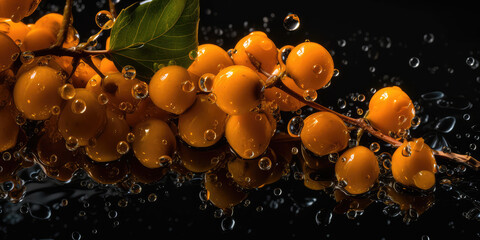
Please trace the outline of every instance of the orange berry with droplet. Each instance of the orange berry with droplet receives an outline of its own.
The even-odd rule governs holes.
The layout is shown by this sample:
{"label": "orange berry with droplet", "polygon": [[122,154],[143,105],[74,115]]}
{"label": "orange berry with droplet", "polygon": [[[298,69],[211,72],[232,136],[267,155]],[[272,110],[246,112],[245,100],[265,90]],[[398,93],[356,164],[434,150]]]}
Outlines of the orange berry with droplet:
{"label": "orange berry with droplet", "polygon": [[206,73],[210,73],[216,75],[222,69],[229,66],[233,65],[233,61],[225,50],[218,46],[213,44],[203,44],[198,46],[197,55],[195,59],[192,63],[187,70],[193,74],[198,77],[195,79],[191,78],[193,82],[198,83],[198,78]]}

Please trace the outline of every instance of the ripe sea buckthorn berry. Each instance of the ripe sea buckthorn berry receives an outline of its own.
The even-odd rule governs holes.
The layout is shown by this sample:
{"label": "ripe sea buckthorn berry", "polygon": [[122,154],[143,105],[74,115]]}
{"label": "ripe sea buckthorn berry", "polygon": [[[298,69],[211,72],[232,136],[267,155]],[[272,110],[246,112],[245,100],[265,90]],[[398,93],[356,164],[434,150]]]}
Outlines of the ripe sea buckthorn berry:
{"label": "ripe sea buckthorn berry", "polygon": [[356,146],[345,151],[336,162],[335,167],[335,173],[338,182],[343,182],[345,190],[351,194],[361,194],[366,192],[374,185],[378,178],[379,174],[379,167],[377,159],[374,153],[366,147],[360,146]]}
{"label": "ripe sea buckthorn berry", "polygon": [[50,29],[44,28],[35,28],[31,30],[30,30],[26,36],[22,45],[22,47],[26,50],[30,51],[34,51],[47,48],[51,46],[55,43],[57,38],[54,32],[53,33]]}
{"label": "ripe sea buckthorn berry", "polygon": [[434,186],[435,182],[436,162],[432,149],[426,144],[424,142],[423,138],[419,138],[412,141],[406,141],[399,147],[396,150],[392,156],[391,168],[394,179],[398,182],[406,186],[414,187],[425,190],[429,189]]}
{"label": "ripe sea buckthorn berry", "polygon": [[58,129],[64,138],[68,142],[69,140],[73,140],[75,144],[73,145],[84,146],[89,145],[89,140],[100,135],[104,128],[107,120],[105,108],[99,103],[96,96],[91,92],[85,89],[77,88],[75,91],[75,97],[66,102],[60,114],[58,121]]}
{"label": "ripe sea buckthorn berry", "polygon": [[239,65],[233,65],[222,70],[215,76],[212,92],[216,98],[215,102],[224,112],[230,115],[243,114],[248,112],[259,105],[265,88],[263,83],[258,74],[253,70],[247,67]]}
{"label": "ripe sea buckthorn berry", "polygon": [[15,118],[13,114],[13,105],[9,104],[0,108],[0,152],[5,151],[15,146],[17,142],[17,138],[19,131],[19,127],[16,123]]}
{"label": "ripe sea buckthorn berry", "polygon": [[[76,88],[84,88],[87,84],[87,83],[96,73],[94,69],[87,64],[82,60],[81,60],[75,71],[71,77],[72,83]],[[92,57],[91,59],[97,68],[99,69],[101,60],[97,57]]]}
{"label": "ripe sea buckthorn berry", "polygon": [[170,161],[171,163],[171,158],[176,148],[176,141],[175,136],[168,124],[161,120],[151,118],[136,125],[133,132],[135,139],[132,145],[135,156],[145,167],[152,168],[158,168]]}
{"label": "ripe sea buckthorn berry", "polygon": [[106,74],[118,72],[120,71],[118,70],[113,62],[107,58],[103,58],[101,61],[100,66],[100,68],[99,68],[102,73]]}
{"label": "ripe sea buckthorn berry", "polygon": [[99,162],[107,162],[115,160],[119,158],[125,153],[119,152],[118,146],[121,141],[126,141],[127,135],[130,129],[126,121],[123,116],[116,113],[108,109],[106,112],[107,121],[105,127],[100,136],[94,139],[94,144],[90,144],[86,146],[85,150],[87,155],[93,160]]}
{"label": "ripe sea buckthorn berry", "polygon": [[45,15],[44,15],[37,20],[36,21],[33,28],[34,29],[42,28],[50,30],[52,33],[56,35],[59,31],[61,27],[63,19],[63,15],[56,13],[49,13]]}
{"label": "ripe sea buckthorn berry", "polygon": [[19,53],[20,55],[20,48],[15,43],[9,36],[2,32],[0,32],[0,72],[1,72],[9,68],[12,64],[16,58],[11,56],[17,56],[17,58]]}
{"label": "ripe sea buckthorn berry", "polygon": [[[256,71],[257,67],[253,65],[248,54],[250,54],[261,64],[261,68],[267,72],[272,73],[275,69],[277,67],[278,61],[277,59],[278,51],[273,41],[267,37],[265,33],[259,31],[255,31],[239,40],[235,47],[232,57],[235,64],[240,65],[246,66]],[[266,76],[261,74],[262,79],[266,80]]]}
{"label": "ripe sea buckthorn berry", "polygon": [[13,22],[18,22],[24,18],[25,17],[30,15],[34,12],[41,0],[0,0],[0,18],[11,18]]}
{"label": "ripe sea buckthorn berry", "polygon": [[226,158],[226,154],[228,145],[226,142],[222,142],[214,147],[208,148],[200,148],[192,147],[186,143],[182,141],[178,141],[177,146],[178,153],[182,163],[183,167],[192,172],[198,173],[202,172],[206,172],[220,165],[224,162]]}
{"label": "ripe sea buckthorn berry", "polygon": [[30,29],[25,23],[21,22],[14,22],[10,19],[0,19],[0,32],[2,32],[8,35],[16,44],[20,46],[22,50],[26,50],[23,47],[23,43],[26,36]]}
{"label": "ripe sea buckthorn berry", "polygon": [[379,90],[373,95],[369,103],[369,108],[367,117],[366,117],[373,127],[385,134],[390,135],[400,135],[411,127],[411,122],[415,115],[415,107],[408,95],[400,88],[396,86],[391,87],[386,87]]}
{"label": "ripe sea buckthorn berry", "polygon": [[179,116],[178,125],[179,134],[183,141],[194,147],[208,147],[213,145],[219,141],[222,138],[225,131],[225,122],[227,114],[220,109],[217,105],[209,100],[207,95],[203,94],[199,94],[194,104],[185,112]]}
{"label": "ripe sea buckthorn berry", "polygon": [[350,138],[348,130],[344,122],[337,116],[332,113],[326,112],[317,112],[308,116],[304,121],[304,125],[300,135],[303,145],[309,150],[315,154],[321,156],[332,153],[336,153],[346,148]]}
{"label": "ripe sea buckthorn berry", "polygon": [[17,76],[17,81],[14,88],[13,95],[15,104],[18,110],[24,114],[27,119],[36,120],[43,120],[48,119],[51,115],[51,109],[55,106],[61,106],[63,100],[57,91],[64,83],[64,79],[60,76],[59,71],[55,67],[47,66],[37,65]]}
{"label": "ripe sea buckthorn berry", "polygon": [[[293,97],[289,95],[280,89],[276,87],[266,88],[264,93],[266,100],[270,101],[274,101],[278,106],[281,111],[296,111],[306,105]],[[300,95],[303,95],[304,90],[298,87],[292,79],[288,77],[284,77],[282,80],[285,85]]]}
{"label": "ripe sea buckthorn berry", "polygon": [[157,71],[152,78],[149,84],[149,95],[155,105],[164,110],[179,115],[186,111],[195,101],[196,97],[195,84],[193,83],[187,70],[180,66],[172,65],[161,68]]}
{"label": "ripe sea buckthorn berry", "polygon": [[198,46],[197,55],[195,59],[192,63],[187,70],[192,73],[197,77],[191,80],[195,83],[198,83],[198,79],[204,74],[209,73],[216,75],[222,69],[229,66],[233,65],[233,61],[225,50],[218,46],[213,44],[203,44]]}
{"label": "ripe sea buckthorn berry", "polygon": [[139,102],[134,112],[132,113],[127,113],[125,116],[127,122],[129,126],[134,127],[139,123],[147,119],[152,118],[159,119],[165,121],[174,116],[170,113],[156,106],[149,97],[147,97]]}
{"label": "ripe sea buckthorn berry", "polygon": [[263,154],[268,146],[272,136],[272,126],[265,113],[249,112],[241,115],[232,115],[228,117],[225,127],[225,136],[232,149],[241,157],[245,159],[253,159]]}
{"label": "ripe sea buckthorn berry", "polygon": [[333,60],[329,52],[324,47],[317,43],[313,42],[304,42],[292,49],[288,56],[286,63],[286,70],[289,76],[291,76],[299,87],[303,89],[312,89],[317,90],[325,86],[332,78],[334,70],[334,65]]}
{"label": "ripe sea buckthorn berry", "polygon": [[107,163],[100,162],[96,162],[88,159],[84,159],[82,167],[93,180],[99,183],[104,184],[115,184],[120,182],[125,179],[125,177],[131,171],[128,167],[128,163],[122,159],[116,161],[106,162]]}
{"label": "ripe sea buckthorn berry", "polygon": [[134,97],[132,93],[132,90],[135,85],[141,83],[142,81],[135,78],[130,80],[125,78],[122,73],[119,72],[115,73],[111,73],[106,75],[104,79],[101,80],[101,84],[102,91],[108,98],[108,104],[116,107],[123,111],[127,112],[132,112],[134,108],[140,101],[140,100]]}

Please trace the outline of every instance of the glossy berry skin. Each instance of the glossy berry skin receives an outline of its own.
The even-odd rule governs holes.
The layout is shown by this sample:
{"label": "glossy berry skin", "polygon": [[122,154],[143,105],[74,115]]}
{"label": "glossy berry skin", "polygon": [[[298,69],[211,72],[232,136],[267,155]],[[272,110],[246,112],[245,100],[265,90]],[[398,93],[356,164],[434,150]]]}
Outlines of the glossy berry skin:
{"label": "glossy berry skin", "polygon": [[133,150],[136,157],[141,163],[143,165],[148,168],[158,168],[162,166],[162,157],[166,156],[171,157],[176,148],[176,141],[175,136],[167,123],[161,120],[151,118],[136,125],[133,131],[135,139],[132,145]]}
{"label": "glossy berry skin", "polygon": [[394,135],[411,127],[411,122],[415,114],[415,108],[409,96],[400,88],[396,86],[391,87],[386,87],[379,90],[373,95],[369,103],[369,108],[367,118],[372,126],[383,133],[389,135]]}
{"label": "glossy berry skin", "polygon": [[[105,127],[107,119],[106,114],[105,107],[99,103],[95,94],[85,89],[78,88],[77,87],[75,97],[66,102],[60,114],[58,121],[58,129],[66,141],[71,137],[77,140],[79,146],[84,146],[88,145],[90,139],[99,136]],[[80,103],[81,106],[75,103]]]}
{"label": "glossy berry skin", "polygon": [[304,42],[293,48],[288,56],[286,63],[286,69],[287,73],[296,83],[300,88],[317,90],[325,86],[331,79],[333,75],[334,67],[333,59],[328,51],[324,47],[317,43],[313,42]]}
{"label": "glossy berry skin", "polygon": [[157,71],[152,78],[149,84],[149,95],[155,105],[160,108],[168,112],[179,115],[186,111],[195,101],[197,92],[190,88],[185,89],[185,84],[193,85],[194,86],[189,74],[186,69],[180,66],[173,65],[164,67]]}
{"label": "glossy berry skin", "polygon": [[21,22],[14,22],[10,19],[6,18],[7,19],[0,19],[0,32],[2,32],[8,35],[15,43],[19,44],[22,49],[22,50],[26,50],[23,47],[23,43],[26,36],[30,29],[25,23]]}
{"label": "glossy berry skin", "polygon": [[20,49],[10,37],[4,33],[0,32],[0,72],[5,70],[9,68],[13,63],[14,62],[12,56],[15,54],[20,54]]}
{"label": "glossy berry skin", "polygon": [[435,175],[437,167],[436,161],[432,149],[426,144],[424,142],[423,138],[419,138],[409,142],[405,141],[400,147],[398,147],[392,156],[391,168],[394,179],[398,182],[406,186],[427,190],[434,186],[435,182]]}
{"label": "glossy berry skin", "polygon": [[132,88],[142,81],[135,78],[130,80],[125,79],[122,73],[117,72],[115,73],[111,73],[106,75],[104,79],[101,80],[101,87],[102,91],[108,98],[108,104],[122,110],[127,112],[131,112],[140,100],[135,98],[132,94]]}
{"label": "glossy berry skin", "polygon": [[99,162],[108,162],[116,160],[120,158],[123,155],[117,151],[117,144],[121,141],[126,141],[127,135],[129,133],[130,129],[124,117],[110,110],[106,110],[106,115],[107,119],[105,128],[99,136],[95,139],[94,144],[87,145],[85,149],[88,156],[93,160]]}
{"label": "glossy berry skin", "polygon": [[61,106],[63,100],[59,95],[58,90],[64,83],[64,81],[60,75],[58,70],[49,66],[34,66],[33,68],[17,76],[17,81],[14,88],[13,95],[15,104],[18,110],[24,114],[27,119],[36,120],[47,120],[51,115],[51,109],[55,106]]}
{"label": "glossy berry skin", "polygon": [[272,127],[268,117],[263,113],[249,112],[241,115],[231,115],[227,120],[225,128],[225,136],[232,149],[242,158],[247,159],[253,159],[263,154],[268,146],[272,136]]}
{"label": "glossy berry skin", "polygon": [[205,174],[205,180],[204,184],[207,191],[206,194],[206,199],[210,201],[212,204],[221,209],[228,209],[233,207],[240,203],[248,196],[248,192],[241,189],[232,179],[227,177],[227,170],[224,168],[220,168],[213,171],[210,171]]}
{"label": "glossy berry skin", "polygon": [[225,121],[228,115],[220,109],[216,104],[211,102],[206,94],[199,94],[194,104],[186,112],[179,116],[178,125],[179,134],[183,141],[194,147],[208,147],[213,145],[219,141],[223,137],[225,129]]}
{"label": "glossy berry skin", "polygon": [[192,63],[187,70],[191,73],[197,77],[191,81],[197,83],[199,78],[206,73],[210,73],[216,75],[222,69],[229,66],[233,65],[233,61],[228,54],[224,49],[216,45],[212,44],[203,44],[198,46],[197,55],[195,59]]}
{"label": "glossy berry skin", "polygon": [[[255,71],[258,69],[253,65],[248,55],[250,54],[261,64],[261,68],[267,72],[272,73],[275,69],[278,63],[277,57],[278,55],[278,51],[273,41],[269,39],[265,33],[258,31],[254,31],[249,34],[238,41],[235,47],[234,52],[232,56],[233,60],[236,65],[241,65],[246,66]],[[262,74],[261,76],[265,81],[266,77]]]}
{"label": "glossy berry skin", "polygon": [[216,103],[220,109],[222,109],[226,114],[232,115],[245,114],[259,105],[264,89],[264,85],[259,75],[253,70],[247,67],[239,65],[233,65],[220,71],[215,78],[212,91],[216,98]]}
{"label": "glossy berry skin", "polygon": [[[264,94],[267,101],[274,101],[278,106],[281,111],[296,111],[306,105],[283,91],[276,87],[266,88]],[[299,95],[303,95],[304,90],[298,87],[292,79],[288,77],[284,77],[281,81],[289,88],[294,91]]]}
{"label": "glossy berry skin", "polygon": [[[277,165],[277,157],[274,151],[270,148],[266,150],[265,154],[254,159],[247,159],[237,158],[230,160],[227,164],[227,168],[233,180],[243,188],[248,189],[256,188],[260,188],[266,185],[270,177],[273,173],[276,168],[272,167]],[[261,169],[259,166],[259,161],[265,161],[264,158],[268,158],[268,161],[270,161],[270,165],[269,169]]]}
{"label": "glossy berry skin", "polygon": [[57,35],[61,27],[63,19],[63,15],[56,13],[50,13],[43,16],[36,21],[32,28],[27,34],[23,43],[26,50],[33,51],[42,49],[47,48],[54,44],[57,39]]}
{"label": "glossy berry skin", "polygon": [[0,18],[11,18],[13,22],[18,22],[24,18],[25,17],[30,15],[34,12],[41,0],[0,0]]}
{"label": "glossy berry skin", "polygon": [[379,174],[379,167],[377,159],[374,153],[368,148],[361,146],[356,146],[345,151],[336,162],[335,167],[335,172],[338,183],[344,181],[347,185],[343,188],[350,194],[361,194],[366,192],[374,185],[378,178]]}
{"label": "glossy berry skin", "polygon": [[348,146],[348,142],[350,138],[348,130],[344,122],[337,116],[328,112],[317,112],[308,116],[304,121],[304,125],[301,131],[300,137],[304,146],[316,155],[321,156],[332,153],[336,153],[344,149]]}
{"label": "glossy berry skin", "polygon": [[134,127],[139,123],[147,119],[152,118],[159,119],[165,121],[166,121],[170,118],[174,117],[174,115],[160,108],[153,104],[152,100],[147,96],[148,97],[144,99],[139,102],[136,107],[134,112],[125,114],[125,118],[129,126]]}

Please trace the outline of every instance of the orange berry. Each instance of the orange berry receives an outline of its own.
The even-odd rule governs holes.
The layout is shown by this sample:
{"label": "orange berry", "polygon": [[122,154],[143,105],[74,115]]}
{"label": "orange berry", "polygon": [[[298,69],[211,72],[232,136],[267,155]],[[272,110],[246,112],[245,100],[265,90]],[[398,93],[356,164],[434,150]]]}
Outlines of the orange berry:
{"label": "orange berry", "polygon": [[[281,111],[296,111],[306,105],[295,98],[289,95],[282,90],[276,87],[266,88],[264,94],[267,101],[274,101],[278,106]],[[304,90],[298,87],[292,79],[288,77],[284,77],[281,81],[289,88],[294,91],[299,95],[303,95]]]}
{"label": "orange berry", "polygon": [[64,80],[60,75],[58,70],[50,66],[36,65],[29,70],[20,74],[17,78],[13,93],[15,104],[18,110],[24,114],[27,119],[36,120],[43,120],[48,119],[51,115],[51,111],[54,106],[61,106],[63,100],[57,90],[64,84]]}
{"label": "orange berry", "polygon": [[164,110],[179,115],[186,111],[195,101],[196,97],[195,84],[191,81],[190,76],[186,69],[180,66],[173,65],[164,67],[157,71],[152,78],[149,84],[149,95],[155,105]]}
{"label": "orange berry", "polygon": [[256,107],[260,104],[264,89],[264,85],[258,74],[250,68],[240,65],[233,65],[220,71],[215,78],[212,91],[216,99],[216,104],[226,113],[230,115],[243,114],[248,112]]}
{"label": "orange berry", "polygon": [[132,145],[134,153],[137,158],[145,167],[152,168],[158,168],[171,161],[172,155],[176,148],[176,141],[175,136],[167,123],[161,120],[151,118],[136,125],[133,132],[135,139]]}
{"label": "orange berry", "polygon": [[114,73],[119,71],[116,67],[113,61],[112,61],[107,58],[103,58],[101,61],[100,66],[100,71],[105,74]]}
{"label": "orange berry", "polygon": [[424,142],[423,138],[419,138],[409,142],[405,141],[400,147],[398,147],[392,156],[391,168],[394,179],[398,182],[406,186],[414,187],[425,190],[429,189],[434,186],[435,182],[436,162],[432,149],[426,144]]}
{"label": "orange berry", "polygon": [[234,183],[233,179],[227,177],[227,171],[225,168],[221,168],[205,173],[205,179],[206,199],[208,200],[217,207],[221,209],[227,209],[231,208],[240,203],[248,196],[248,192],[244,191]]}
{"label": "orange berry", "polygon": [[149,97],[147,97],[138,103],[134,112],[132,113],[127,113],[125,116],[127,122],[129,126],[133,127],[137,125],[139,123],[147,119],[152,118],[160,119],[161,120],[166,121],[173,116],[172,114],[156,106]]}
{"label": "orange berry", "polygon": [[58,121],[58,129],[67,142],[72,141],[66,144],[73,144],[73,148],[80,146],[85,146],[89,144],[89,140],[100,135],[105,126],[107,120],[105,108],[98,101],[96,96],[91,92],[85,89],[77,88],[75,91],[75,97],[66,102],[60,114]]}
{"label": "orange berry", "polygon": [[23,48],[28,51],[34,51],[47,48],[51,46],[55,43],[57,38],[54,32],[53,33],[50,29],[44,28],[35,28],[30,31],[27,34],[22,45]]}
{"label": "orange berry", "polygon": [[0,19],[0,32],[7,34],[18,46],[19,44],[23,51],[23,46],[22,46],[26,36],[30,29],[27,25],[22,22],[14,22],[10,19]]}
{"label": "orange berry", "polygon": [[227,114],[220,109],[216,104],[211,102],[206,94],[199,94],[194,104],[185,112],[179,116],[178,125],[179,134],[183,141],[194,147],[206,147],[211,146],[218,142],[223,136],[225,129],[225,122]]}
{"label": "orange berry", "polygon": [[241,115],[232,115],[227,118],[225,129],[225,136],[232,149],[241,157],[245,159],[253,159],[263,154],[268,146],[272,135],[272,126],[266,114],[253,112],[249,112]]}
{"label": "orange berry", "polygon": [[222,141],[222,142],[214,147],[210,148],[202,148],[192,147],[183,141],[179,141],[177,145],[177,150],[179,157],[182,161],[181,162],[182,166],[189,171],[197,173],[206,172],[213,169],[217,166],[220,166],[225,161],[228,149],[228,144]]}
{"label": "orange berry", "polygon": [[303,42],[291,50],[286,62],[286,71],[292,78],[300,88],[317,90],[325,86],[331,79],[333,75],[334,67],[333,60],[329,52],[324,47],[317,43],[313,42]]}
{"label": "orange berry", "polygon": [[1,72],[9,68],[13,63],[16,58],[11,56],[17,56],[17,58],[19,53],[20,55],[20,48],[15,43],[9,36],[2,32],[0,32],[0,72]]}
{"label": "orange berry", "polygon": [[415,108],[409,96],[400,88],[396,86],[391,87],[386,87],[379,90],[373,95],[369,103],[369,108],[367,117],[366,117],[373,127],[385,134],[390,135],[396,135],[407,130],[411,127],[411,122],[415,114]]}
{"label": "orange berry", "polygon": [[345,184],[344,189],[351,194],[361,194],[366,192],[374,185],[378,178],[379,174],[379,167],[377,159],[374,153],[366,147],[360,146],[356,146],[345,151],[336,162],[335,167],[336,180]]}
{"label": "orange berry", "polygon": [[128,113],[131,113],[140,101],[140,100],[135,97],[132,92],[133,89],[136,84],[142,84],[142,81],[137,79],[126,79],[121,72],[111,73],[106,75],[104,79],[101,80],[101,87],[102,91],[108,98],[108,104]]}
{"label": "orange berry", "polygon": [[25,17],[30,15],[34,12],[41,0],[0,0],[0,18],[11,18],[13,22],[18,22],[24,18]]}
{"label": "orange berry", "polygon": [[350,138],[348,130],[344,122],[337,116],[328,112],[317,112],[308,116],[304,121],[304,125],[301,131],[301,135],[300,135],[303,145],[312,152],[320,156],[326,155],[332,153],[336,153],[344,149],[348,146],[348,142]]}
{"label": "orange berry", "polygon": [[[229,66],[233,65],[233,61],[225,50],[218,46],[213,44],[203,44],[198,46],[197,55],[195,59],[192,63],[187,70],[193,74],[199,77],[206,73],[210,73],[216,75],[222,69]],[[196,83],[198,82],[198,78],[194,79],[191,80]]]}
{"label": "orange berry", "polygon": [[254,159],[247,159],[237,158],[230,160],[227,164],[228,170],[231,175],[232,179],[243,188],[249,189],[256,188],[260,188],[267,184],[267,182],[275,169],[273,166],[275,166],[277,162],[277,157],[274,151],[269,148],[265,154]]}
{"label": "orange berry", "polygon": [[17,138],[19,131],[19,127],[16,123],[11,104],[6,106],[0,107],[0,152],[5,151],[15,146],[17,142]]}
{"label": "orange berry", "polygon": [[[82,60],[81,60],[75,71],[71,77],[72,83],[76,88],[84,88],[87,84],[87,83],[93,76],[97,74],[96,71]],[[99,68],[101,60],[97,57],[93,57],[91,58],[96,67]]]}
{"label": "orange berry", "polygon": [[120,158],[124,154],[126,154],[119,149],[119,143],[124,141],[124,144],[127,144],[126,139],[130,129],[124,117],[110,110],[106,110],[106,115],[107,119],[105,127],[100,136],[96,137],[93,144],[87,145],[85,149],[88,156],[93,160],[99,162],[108,162],[116,160]]}
{"label": "orange berry", "polygon": [[[277,67],[278,61],[277,59],[278,51],[273,41],[269,39],[265,33],[258,31],[254,31],[249,34],[238,41],[235,47],[232,57],[235,64],[240,65],[246,66],[250,68],[255,71],[258,69],[253,65],[248,54],[250,54],[261,64],[261,68],[267,72],[272,73],[275,69]],[[266,80],[266,76],[261,74],[262,79]]]}
{"label": "orange berry", "polygon": [[34,27],[34,29],[42,28],[47,29],[56,35],[59,31],[61,27],[63,20],[63,15],[56,13],[49,13],[45,15],[36,20]]}

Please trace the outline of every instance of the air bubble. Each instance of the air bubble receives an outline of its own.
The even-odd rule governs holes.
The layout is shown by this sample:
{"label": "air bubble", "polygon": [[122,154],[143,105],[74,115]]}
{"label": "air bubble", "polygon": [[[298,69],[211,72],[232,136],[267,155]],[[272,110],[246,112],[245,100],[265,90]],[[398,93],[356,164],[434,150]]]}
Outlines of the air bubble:
{"label": "air bubble", "polygon": [[420,62],[419,58],[415,57],[413,57],[409,59],[409,66],[413,68],[417,68],[420,64]]}
{"label": "air bubble", "polygon": [[191,92],[195,90],[195,85],[191,82],[193,81],[187,80],[183,82],[182,81],[181,86],[183,91],[186,92]]}
{"label": "air bubble", "polygon": [[199,78],[199,88],[204,92],[210,92],[212,91],[213,83],[215,76],[216,75],[209,73],[207,73],[203,75]]}
{"label": "air bubble", "polygon": [[33,62],[35,57],[34,53],[30,51],[24,51],[26,52],[22,52],[20,56],[20,59],[23,64],[29,64]]}
{"label": "air bubble", "polygon": [[79,146],[79,144],[78,139],[72,136],[71,136],[66,139],[65,145],[67,149],[67,150],[71,151],[75,151]]}
{"label": "air bubble", "polygon": [[266,157],[262,157],[258,162],[258,166],[260,170],[266,171],[270,170],[272,166],[272,162],[271,162],[270,158]]}
{"label": "air bubble", "polygon": [[86,111],[87,107],[87,106],[84,100],[82,99],[75,99],[71,104],[71,109],[73,113],[78,114],[82,114]]}
{"label": "air bubble", "polygon": [[376,142],[372,142],[370,145],[370,147],[369,147],[372,152],[378,152],[380,149],[380,144]]}
{"label": "air bubble", "polygon": [[289,31],[294,31],[298,29],[300,25],[300,21],[299,17],[295,14],[288,14],[284,19],[283,24],[284,28]]}
{"label": "air bubble", "polygon": [[290,136],[295,137],[300,137],[302,129],[304,125],[303,117],[302,119],[300,116],[296,116],[291,119],[290,120],[287,125],[287,129]]}
{"label": "air bubble", "polygon": [[148,85],[146,82],[140,81],[142,82],[140,82],[136,84],[132,87],[132,96],[137,99],[143,99],[147,97],[149,92]]}
{"label": "air bubble", "polygon": [[132,80],[135,79],[136,75],[136,69],[134,67],[130,65],[127,65],[123,67],[122,70],[123,77],[128,80]]}
{"label": "air bubble", "polygon": [[116,149],[118,153],[122,155],[126,154],[129,150],[130,149],[129,144],[125,141],[121,141],[117,143]]}
{"label": "air bubble", "polygon": [[60,95],[62,99],[67,100],[73,99],[75,97],[76,93],[75,87],[71,84],[68,83],[63,85],[58,90]]}
{"label": "air bubble", "polygon": [[207,129],[204,133],[204,139],[207,141],[214,141],[217,137],[217,136],[216,132],[212,129]]}
{"label": "air bubble", "polygon": [[312,102],[316,100],[317,98],[317,94],[316,90],[312,89],[308,89],[303,92],[303,96],[306,101]]}

